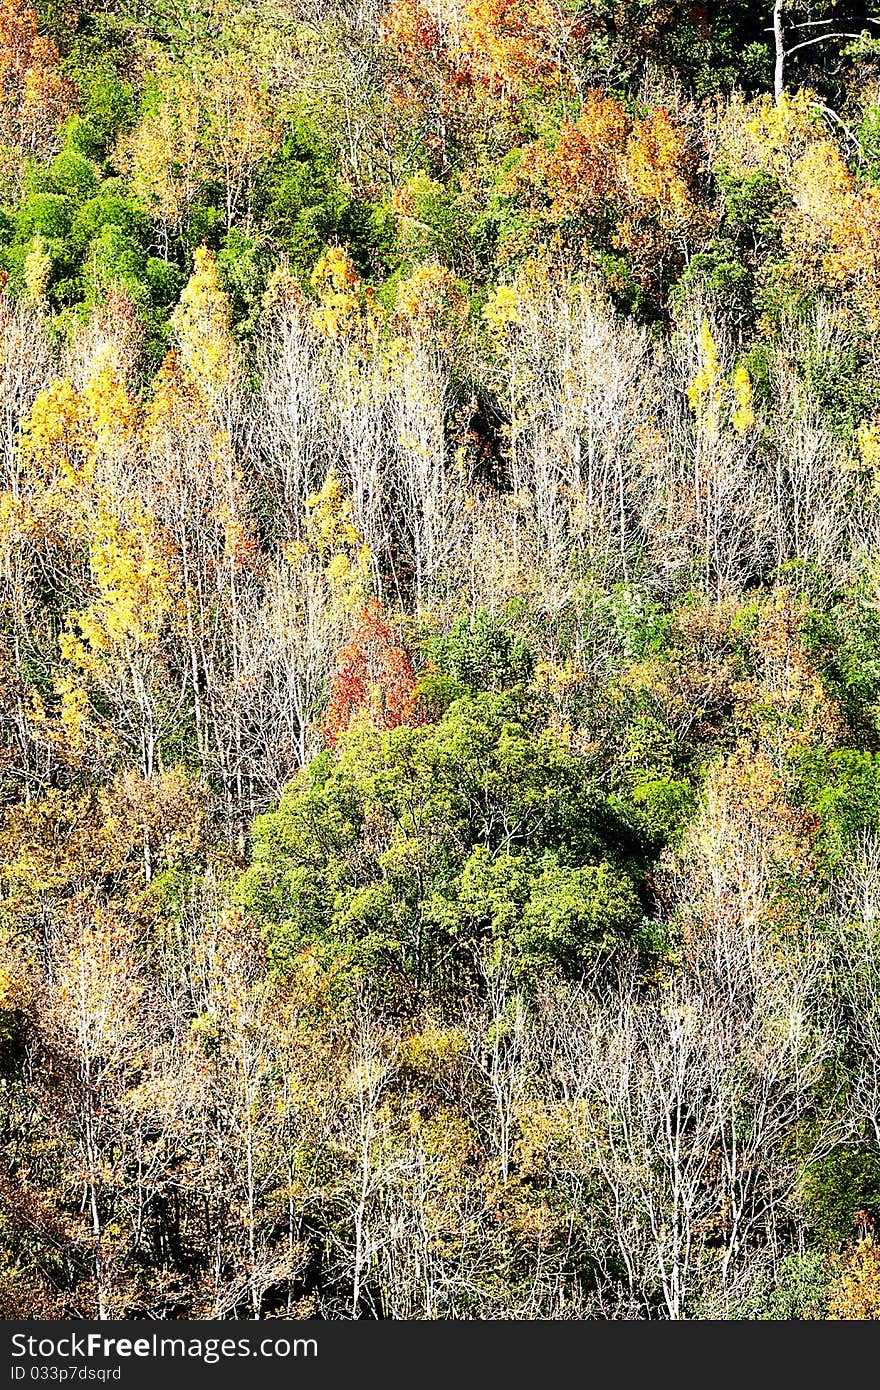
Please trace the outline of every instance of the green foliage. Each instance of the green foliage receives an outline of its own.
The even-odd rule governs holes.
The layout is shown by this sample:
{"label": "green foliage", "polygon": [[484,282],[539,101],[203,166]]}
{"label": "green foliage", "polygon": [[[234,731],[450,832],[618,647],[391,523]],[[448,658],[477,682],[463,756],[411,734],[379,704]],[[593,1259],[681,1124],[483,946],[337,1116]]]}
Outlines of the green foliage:
{"label": "green foliage", "polygon": [[527,852],[490,854],[483,846],[476,846],[467,859],[448,907],[437,913],[447,930],[458,942],[476,941],[487,935],[498,958],[510,962],[516,979],[532,984],[554,969],[576,978],[602,953],[610,953],[632,934],[641,919],[641,908],[631,880],[606,862],[572,869],[561,863],[557,854],[546,850],[540,857]]}
{"label": "green foliage", "polygon": [[25,200],[19,210],[15,225],[16,239],[22,241],[28,240],[38,234],[50,240],[62,241],[70,234],[73,214],[73,204],[70,198],[59,193],[37,192]]}
{"label": "green foliage", "polygon": [[827,752],[815,751],[804,757],[799,766],[802,791],[806,805],[820,817],[829,851],[836,858],[846,851],[860,831],[867,830],[880,834],[880,754],[844,749]]}
{"label": "green foliage", "polygon": [[631,315],[638,323],[650,323],[658,318],[658,307],[655,297],[648,293],[634,272],[629,257],[611,251],[601,250],[596,253],[596,260],[603,277],[605,286],[616,308],[622,313]]}
{"label": "green foliage", "polygon": [[674,621],[674,613],[659,603],[643,590],[627,583],[616,587],[603,602],[612,624],[624,659],[637,662],[666,652]]}
{"label": "green foliage", "polygon": [[498,616],[481,607],[473,615],[458,619],[448,634],[431,638],[425,644],[425,655],[434,662],[442,675],[463,691],[504,690],[529,683],[534,667],[535,657],[527,637],[517,626],[513,610]]}
{"label": "green foliage", "polygon": [[762,1278],[749,1297],[729,1311],[726,1316],[734,1320],[813,1320],[822,1317],[831,1281],[831,1273],[826,1254],[819,1250],[809,1250],[803,1253],[791,1252],[783,1257],[775,1280],[768,1277]]}
{"label": "green foliage", "polygon": [[253,326],[260,312],[262,296],[265,289],[267,267],[265,255],[261,253],[257,239],[232,228],[225,237],[217,258],[218,267],[231,302],[233,322],[241,328]]}
{"label": "green foliage", "polygon": [[345,243],[359,272],[374,274],[382,265],[389,248],[394,218],[366,200],[354,197],[339,181],[332,155],[323,139],[307,121],[294,119],[278,153],[261,177],[255,200],[258,215],[277,255],[283,254],[296,274],[304,277],[310,272],[328,243]]}
{"label": "green foliage", "polygon": [[78,72],[77,81],[81,93],[80,123],[72,137],[78,142],[77,149],[89,142],[94,156],[107,156],[116,140],[135,123],[136,103],[132,85],[120,77],[110,62],[105,61]]}
{"label": "green foliage", "polygon": [[764,169],[736,177],[721,169],[716,175],[721,204],[722,224],[727,243],[741,253],[758,262],[781,249],[781,221],[788,200],[777,179]]}
{"label": "green foliage", "polygon": [[72,203],[78,206],[91,197],[97,192],[99,180],[98,172],[94,164],[83,155],[69,148],[57,155],[41,177],[34,178],[35,192],[41,184],[45,190],[66,196]]}
{"label": "green foliage", "polygon": [[801,626],[805,647],[820,670],[825,688],[840,702],[855,742],[876,748],[880,742],[880,615],[873,603],[864,580],[857,582],[829,603],[821,575],[808,576],[801,571],[800,579],[809,589],[810,607]]}
{"label": "green foliage", "polygon": [[396,250],[403,257],[405,266],[435,258],[459,273],[473,272],[475,256],[470,243],[470,232],[474,211],[470,199],[458,192],[454,186],[447,186],[424,172],[419,172],[406,183],[405,211],[400,214]]}
{"label": "green foliage", "polygon": [[122,192],[115,181],[108,181],[97,195],[86,202],[78,209],[72,221],[70,235],[73,250],[80,255],[84,254],[93,240],[101,235],[108,226],[115,227],[133,243],[144,245],[150,233],[149,221],[142,209]]}
{"label": "green foliage", "polygon": [[754,279],[749,269],[740,258],[733,242],[718,240],[691,258],[671,293],[670,302],[674,309],[681,307],[691,295],[699,294],[719,305],[726,316],[744,316],[754,304]]}
{"label": "green foliage", "polygon": [[852,444],[858,424],[872,413],[875,389],[873,373],[860,345],[851,338],[842,338],[826,343],[818,336],[808,332],[800,335],[801,357],[800,364],[804,388],[816,402],[825,427],[842,442]]}
{"label": "green foliage", "polygon": [[379,733],[360,730],[345,735],[338,763],[323,754],[296,778],[276,810],[255,822],[253,860],[236,894],[261,924],[271,956],[282,969],[309,943],[317,945],[329,960],[375,971],[394,988],[459,988],[473,964],[473,951],[488,937],[509,953],[517,974],[531,979],[552,966],[577,974],[588,958],[631,932],[640,915],[633,885],[613,864],[628,833],[590,779],[584,764],[552,733],[533,735],[525,711],[507,695],[485,694],[455,701],[436,726]]}
{"label": "green foliage", "polygon": [[876,1154],[855,1149],[840,1148],[812,1165],[801,1186],[800,1195],[819,1240],[829,1250],[838,1248],[853,1239],[860,1213],[865,1213],[872,1222],[880,1219],[880,1161]]}
{"label": "green foliage", "polygon": [[688,822],[696,807],[696,792],[691,782],[666,775],[638,781],[633,787],[630,796],[637,812],[639,821],[648,837],[662,843],[673,841]]}
{"label": "green foliage", "polygon": [[865,110],[857,135],[861,159],[858,166],[859,177],[870,184],[877,184],[880,180],[880,107],[870,104]]}

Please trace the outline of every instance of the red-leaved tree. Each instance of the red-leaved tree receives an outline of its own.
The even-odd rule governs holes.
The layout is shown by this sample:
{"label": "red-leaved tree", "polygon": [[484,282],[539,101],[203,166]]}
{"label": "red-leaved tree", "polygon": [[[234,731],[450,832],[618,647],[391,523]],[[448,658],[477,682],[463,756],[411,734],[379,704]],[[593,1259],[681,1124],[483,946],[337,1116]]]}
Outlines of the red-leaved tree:
{"label": "red-leaved tree", "polygon": [[325,742],[333,747],[342,732],[357,718],[374,728],[386,730],[414,722],[416,707],[416,681],[412,663],[398,635],[383,615],[381,603],[370,599],[348,641],[338,653],[329,704],[320,727]]}

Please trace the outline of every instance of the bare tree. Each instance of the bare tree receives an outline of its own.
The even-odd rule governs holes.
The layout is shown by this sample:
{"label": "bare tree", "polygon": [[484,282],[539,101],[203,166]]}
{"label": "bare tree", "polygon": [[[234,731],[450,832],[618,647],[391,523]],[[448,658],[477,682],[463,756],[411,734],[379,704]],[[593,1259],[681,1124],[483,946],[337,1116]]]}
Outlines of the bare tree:
{"label": "bare tree", "polygon": [[[807,19],[793,23],[787,23],[786,13],[793,8],[790,0],[774,0],[772,23],[772,31],[774,39],[774,94],[777,102],[782,98],[785,88],[785,68],[789,58],[802,50],[831,41],[856,40],[876,34],[875,26],[880,25],[880,19],[868,16],[859,16],[847,18],[836,15],[823,19]],[[798,36],[810,30],[820,30],[805,38]],[[797,41],[789,43],[789,35]]]}
{"label": "bare tree", "polygon": [[593,1237],[599,1259],[612,1279],[617,1262],[630,1298],[651,1316],[660,1306],[671,1319],[687,1316],[718,1279],[722,1293],[734,1290],[756,1256],[778,1259],[778,1229],[807,1166],[841,1138],[835,1115],[824,1115],[808,1153],[798,1152],[786,1142],[802,1116],[812,1111],[816,1086],[833,1045],[833,1024],[820,1031],[809,1005],[823,969],[822,961],[800,955],[780,967],[771,950],[734,932],[675,976],[656,994],[645,994],[634,975],[626,972],[603,998],[577,991],[562,998],[554,1030],[554,1072],[571,1106],[574,1168],[598,1178],[603,1196]]}

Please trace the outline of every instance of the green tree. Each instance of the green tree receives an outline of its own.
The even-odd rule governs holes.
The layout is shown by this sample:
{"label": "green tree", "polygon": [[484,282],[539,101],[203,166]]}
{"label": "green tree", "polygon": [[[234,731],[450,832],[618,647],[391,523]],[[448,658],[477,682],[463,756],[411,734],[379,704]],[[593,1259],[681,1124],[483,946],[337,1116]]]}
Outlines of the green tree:
{"label": "green tree", "polygon": [[437,725],[378,732],[359,728],[342,737],[337,758],[322,753],[291,783],[278,808],[255,822],[253,859],[236,892],[264,930],[271,957],[280,969],[308,946],[317,949],[329,966],[367,970],[388,989],[457,990],[471,974],[475,950],[492,942],[511,956],[516,973],[533,978],[552,966],[578,974],[590,956],[632,931],[639,917],[638,900],[622,862],[630,834],[614,815],[582,760],[552,731],[534,735],[526,708],[509,696],[489,693],[455,701]]}

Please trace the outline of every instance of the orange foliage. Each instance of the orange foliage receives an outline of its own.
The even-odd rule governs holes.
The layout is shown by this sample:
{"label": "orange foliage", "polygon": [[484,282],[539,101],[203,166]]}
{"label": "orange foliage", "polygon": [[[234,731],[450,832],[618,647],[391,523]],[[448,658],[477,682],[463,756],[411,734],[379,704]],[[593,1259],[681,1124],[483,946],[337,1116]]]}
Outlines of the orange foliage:
{"label": "orange foliage", "polygon": [[427,13],[418,0],[392,0],[391,4],[384,10],[380,20],[382,38],[391,50],[404,59],[420,55],[423,59],[429,55],[438,63],[445,52],[444,38],[438,20]]}
{"label": "orange foliage", "polygon": [[557,57],[560,32],[560,19],[554,7],[545,0],[467,0],[464,9],[460,48],[470,70],[478,80],[493,88],[506,87],[517,90],[559,77],[560,71]]}
{"label": "orange foliage", "polygon": [[413,722],[416,708],[416,684],[413,666],[397,634],[382,614],[381,604],[371,599],[364,608],[359,621],[348,642],[338,654],[329,705],[321,725],[321,733],[328,745],[334,746],[339,736],[353,721],[361,720],[377,729],[390,729]]}
{"label": "orange foliage", "polygon": [[551,203],[551,217],[556,222],[569,215],[592,219],[599,215],[606,200],[615,196],[621,182],[618,162],[625,147],[630,125],[629,117],[621,103],[597,91],[589,94],[578,122],[563,123],[556,147],[552,150],[537,144],[526,151],[516,182],[529,181],[545,189]]}
{"label": "orange foliage", "polygon": [[613,232],[612,243],[629,252],[649,276],[670,241],[705,228],[706,215],[693,196],[695,158],[688,148],[685,131],[662,106],[654,108],[642,119],[634,120],[619,101],[597,90],[587,94],[579,120],[563,124],[553,149],[539,143],[526,148],[519,168],[506,180],[502,191],[525,193],[535,210],[553,226],[573,217],[593,226],[584,230]]}
{"label": "orange foliage", "polygon": [[381,16],[381,31],[385,43],[401,62],[395,88],[398,104],[413,98],[420,87],[438,83],[450,95],[457,89],[482,91],[507,98],[519,95],[543,83],[567,84],[559,56],[577,28],[577,20],[564,15],[548,0],[446,0],[428,9],[418,0],[392,0]]}
{"label": "orange foliage", "polygon": [[671,214],[683,213],[691,217],[696,209],[691,202],[690,181],[693,170],[693,160],[686,150],[685,133],[676,123],[665,108],[653,108],[649,115],[633,124],[624,152],[621,168],[622,179],[629,201],[634,208],[652,209]]}
{"label": "orange foliage", "polygon": [[57,49],[50,39],[39,34],[37,17],[34,9],[18,0],[0,0],[0,143],[12,147],[18,154],[42,156],[51,150],[55,128],[74,108],[74,90],[61,74]]}

